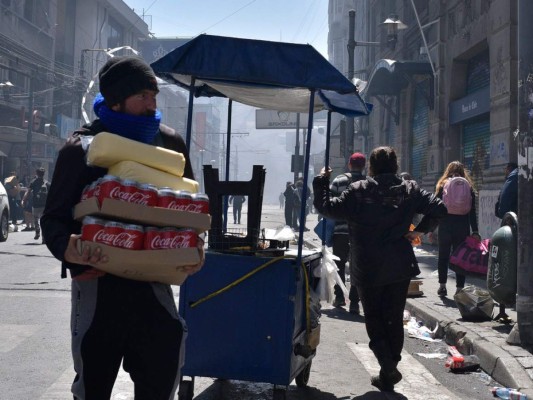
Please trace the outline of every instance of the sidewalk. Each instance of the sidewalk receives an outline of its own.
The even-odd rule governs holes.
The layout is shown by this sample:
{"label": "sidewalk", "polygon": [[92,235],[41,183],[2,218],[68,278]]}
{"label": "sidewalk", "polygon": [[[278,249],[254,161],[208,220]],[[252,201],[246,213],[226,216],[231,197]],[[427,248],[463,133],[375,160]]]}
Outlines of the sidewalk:
{"label": "sidewalk", "polygon": [[[517,318],[516,309],[505,309],[506,314],[514,321],[510,324],[504,324],[496,321],[470,322],[463,320],[453,298],[455,291],[455,277],[453,272],[449,275],[447,286],[449,295],[445,298],[437,297],[438,279],[436,274],[438,252],[435,246],[423,245],[414,250],[422,273],[418,277],[422,282],[421,289],[424,295],[408,298],[406,307],[412,315],[429,327],[439,325],[438,336],[444,338],[447,343],[456,346],[464,354],[474,354],[479,357],[482,369],[504,386],[516,388],[533,400],[533,355],[519,346],[508,345],[506,341]],[[317,225],[317,214],[309,214],[306,225],[311,230],[305,233],[304,242],[306,247],[321,247],[321,242],[312,229]],[[486,288],[486,280],[467,277],[466,284],[471,284],[481,288]],[[494,309],[494,315],[498,314],[500,308],[496,305]]]}

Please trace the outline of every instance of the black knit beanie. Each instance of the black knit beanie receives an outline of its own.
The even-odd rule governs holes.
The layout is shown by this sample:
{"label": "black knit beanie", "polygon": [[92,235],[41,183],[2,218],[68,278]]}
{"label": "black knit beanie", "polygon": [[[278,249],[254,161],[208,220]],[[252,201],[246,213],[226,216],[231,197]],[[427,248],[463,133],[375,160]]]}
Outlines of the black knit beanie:
{"label": "black knit beanie", "polygon": [[111,57],[101,69],[99,73],[99,81],[100,91],[105,100],[107,106],[111,107],[122,102],[128,97],[146,89],[158,92],[156,77],[150,66],[139,57],[130,56]]}

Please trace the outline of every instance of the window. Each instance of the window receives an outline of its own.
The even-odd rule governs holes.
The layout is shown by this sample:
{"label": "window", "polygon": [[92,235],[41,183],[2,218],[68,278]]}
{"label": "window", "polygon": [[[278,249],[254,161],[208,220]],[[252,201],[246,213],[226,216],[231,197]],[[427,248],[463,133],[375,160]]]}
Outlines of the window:
{"label": "window", "polygon": [[124,42],[123,33],[123,29],[121,25],[113,18],[109,17],[108,23],[109,23],[108,47],[113,48],[117,47],[122,46]]}

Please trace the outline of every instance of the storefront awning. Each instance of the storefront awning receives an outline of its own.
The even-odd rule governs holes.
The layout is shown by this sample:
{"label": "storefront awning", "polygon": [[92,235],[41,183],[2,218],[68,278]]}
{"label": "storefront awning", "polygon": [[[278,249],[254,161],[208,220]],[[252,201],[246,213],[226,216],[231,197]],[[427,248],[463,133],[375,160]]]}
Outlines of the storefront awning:
{"label": "storefront awning", "polygon": [[413,76],[418,75],[426,75],[433,76],[430,62],[414,61],[401,61],[386,59],[382,59],[377,62],[371,73],[367,84],[361,94],[364,98],[368,98],[372,96],[381,95],[396,95],[410,83]]}

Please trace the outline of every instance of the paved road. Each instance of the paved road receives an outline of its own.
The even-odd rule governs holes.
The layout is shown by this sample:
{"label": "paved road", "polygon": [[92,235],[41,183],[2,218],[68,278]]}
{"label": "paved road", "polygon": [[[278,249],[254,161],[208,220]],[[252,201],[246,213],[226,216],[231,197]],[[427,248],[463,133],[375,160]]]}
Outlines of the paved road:
{"label": "paved road", "polygon": [[[7,243],[0,244],[0,361],[0,399],[17,399],[64,400],[72,398],[69,389],[73,376],[69,345],[69,330],[70,288],[68,279],[60,279],[59,263],[50,255],[45,246],[36,243],[31,232],[12,233]],[[442,360],[424,359],[415,353],[445,353],[447,348],[441,343],[428,344],[417,339],[406,339],[404,358],[400,366],[404,379],[397,387],[397,394],[382,394],[370,385],[369,378],[378,371],[377,363],[369,351],[363,317],[357,317],[323,303],[321,342],[312,364],[308,388],[298,388],[293,384],[288,387],[287,396],[288,400],[423,399],[489,399],[488,381],[483,374],[455,376],[446,371]],[[227,399],[260,400],[273,398],[273,385],[265,383],[226,381],[200,377],[195,381],[195,400],[220,400]],[[121,370],[113,394],[113,400],[133,400],[133,386],[127,374]],[[263,227],[274,228],[282,224],[280,210],[273,206],[263,206]],[[316,215],[310,215],[307,221],[316,221]],[[176,302],[179,295],[179,288],[175,288]]]}

